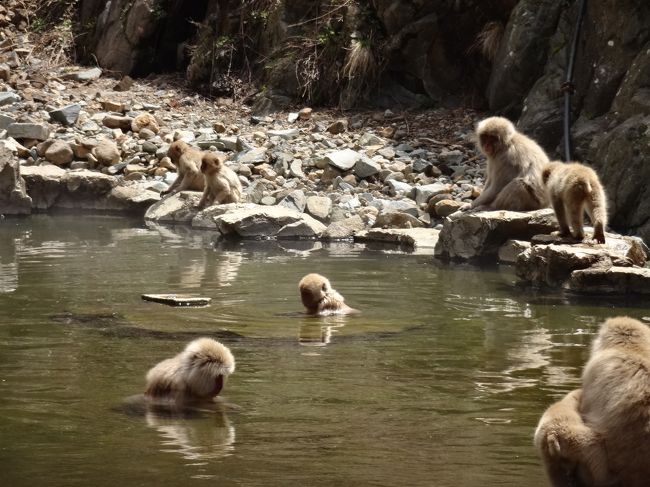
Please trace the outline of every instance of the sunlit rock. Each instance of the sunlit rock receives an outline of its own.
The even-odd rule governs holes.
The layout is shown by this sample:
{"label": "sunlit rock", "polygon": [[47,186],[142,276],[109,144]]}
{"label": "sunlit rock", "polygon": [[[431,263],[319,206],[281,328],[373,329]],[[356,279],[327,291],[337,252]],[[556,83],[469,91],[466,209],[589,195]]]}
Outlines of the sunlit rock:
{"label": "sunlit rock", "polygon": [[189,224],[199,211],[196,207],[201,197],[201,193],[192,191],[182,191],[166,197],[165,197],[148,208],[144,216],[146,220],[151,220],[161,222],[186,223]]}
{"label": "sunlit rock", "polygon": [[435,255],[445,259],[472,260],[485,258],[496,259],[499,249],[509,239],[528,240],[534,235],[542,233],[549,233],[557,228],[552,209],[544,209],[531,212],[496,211],[455,213],[445,219],[436,248]]}
{"label": "sunlit rock", "polygon": [[439,238],[440,231],[432,228],[410,228],[408,229],[372,229],[366,232],[362,232],[355,236],[355,241],[366,242],[376,242],[395,243],[421,254],[433,254],[434,250]]}

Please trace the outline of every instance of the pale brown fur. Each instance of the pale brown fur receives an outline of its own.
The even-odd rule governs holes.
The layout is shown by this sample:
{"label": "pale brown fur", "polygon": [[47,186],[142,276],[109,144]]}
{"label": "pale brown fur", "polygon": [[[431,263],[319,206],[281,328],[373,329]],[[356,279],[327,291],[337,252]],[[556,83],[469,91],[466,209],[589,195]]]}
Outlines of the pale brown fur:
{"label": "pale brown fur", "polygon": [[172,194],[176,192],[187,190],[198,191],[203,191],[205,187],[205,181],[200,169],[203,152],[193,147],[181,140],[177,140],[171,144],[168,150],[168,155],[177,169],[177,178],[163,194]]}
{"label": "pale brown fur", "polygon": [[199,338],[189,343],[183,351],[172,358],[164,360],[149,370],[146,376],[146,384],[145,397],[169,400],[178,404],[209,400],[218,395],[225,383],[226,378],[235,370],[235,360],[229,349],[221,343],[209,338]]}
{"label": "pale brown fur", "polygon": [[602,438],[591,428],[584,423],[579,411],[582,389],[577,389],[570,392],[563,398],[549,407],[541,417],[534,436],[534,444],[543,460],[550,483],[555,487],[567,486],[605,486],[609,481],[607,457]]}
{"label": "pale brown fur", "polygon": [[605,243],[605,228],[607,224],[607,201],[605,192],[597,174],[589,167],[576,162],[568,163],[556,161],[544,165],[542,176],[550,200],[554,209],[560,228],[560,237],[572,237],[579,240],[584,238],[583,217],[585,210],[590,218],[594,227],[593,239],[600,243]]}
{"label": "pale brown fur", "polygon": [[598,336],[592,345],[591,357],[585,367],[582,375],[583,393],[580,406],[583,420],[604,439],[608,460],[609,469],[618,486],[633,487],[647,486],[650,482],[650,328],[637,320],[627,317],[610,318],[602,325]]}
{"label": "pale brown fur", "polygon": [[320,274],[310,273],[302,278],[299,284],[299,289],[302,302],[306,309],[308,314],[322,316],[336,314],[348,314],[358,312],[344,303],[344,299],[337,291],[332,288],[329,280]]}
{"label": "pale brown fur", "polygon": [[490,117],[479,122],[476,131],[478,147],[487,158],[486,183],[481,195],[470,206],[476,210],[501,210],[524,211],[540,209],[548,206],[548,200],[542,184],[541,174],[543,165],[548,162],[548,157],[542,148],[534,141],[516,130],[510,121],[501,117]]}
{"label": "pale brown fur", "polygon": [[205,153],[201,161],[201,172],[203,173],[205,181],[205,189],[202,197],[198,205],[199,209],[213,204],[236,203],[241,202],[242,196],[242,187],[239,179],[236,173],[224,164],[226,158],[225,154]]}

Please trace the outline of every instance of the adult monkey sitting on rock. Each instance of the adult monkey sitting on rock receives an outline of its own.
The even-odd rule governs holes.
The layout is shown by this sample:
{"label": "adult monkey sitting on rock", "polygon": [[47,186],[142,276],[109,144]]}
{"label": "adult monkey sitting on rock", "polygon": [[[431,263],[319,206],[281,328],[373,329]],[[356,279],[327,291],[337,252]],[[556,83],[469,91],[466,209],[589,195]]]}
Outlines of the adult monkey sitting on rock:
{"label": "adult monkey sitting on rock", "polygon": [[516,130],[510,121],[502,117],[490,117],[479,122],[476,131],[478,147],[487,158],[486,183],[481,195],[470,205],[473,210],[496,210],[529,211],[548,207],[549,203],[542,180],[542,168],[549,160],[544,150],[534,141]]}

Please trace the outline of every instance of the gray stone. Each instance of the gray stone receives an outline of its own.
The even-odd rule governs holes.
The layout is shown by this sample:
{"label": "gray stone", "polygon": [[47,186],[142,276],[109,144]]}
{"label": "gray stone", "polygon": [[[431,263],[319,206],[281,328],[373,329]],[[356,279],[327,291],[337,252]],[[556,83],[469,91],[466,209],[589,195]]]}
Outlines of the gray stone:
{"label": "gray stone", "polygon": [[[198,212],[197,206],[201,197],[201,192],[186,191],[182,191],[168,196],[153,204],[145,211],[144,219],[160,222],[181,223],[191,223]],[[214,205],[204,211],[206,211],[212,208],[217,208],[225,205]],[[217,227],[213,223],[212,228]]]}
{"label": "gray stone", "polygon": [[302,169],[302,160],[298,159],[295,159],[291,162],[290,167],[290,175],[293,177],[301,178],[301,179],[306,177]]}
{"label": "gray stone", "polygon": [[355,241],[368,242],[381,242],[398,244],[400,248],[412,251],[416,254],[427,255],[433,255],[435,247],[439,237],[439,230],[431,228],[382,229],[376,228],[355,235]]}
{"label": "gray stone", "polygon": [[65,74],[61,77],[65,79],[70,79],[81,82],[92,81],[98,79],[102,74],[102,70],[96,67],[85,70],[68,73]]}
{"label": "gray stone", "polygon": [[279,137],[285,139],[290,139],[295,137],[299,135],[300,133],[299,129],[295,128],[291,128],[293,129],[271,130],[267,131],[268,136],[272,137],[274,136]]}
{"label": "gray stone", "polygon": [[392,195],[401,195],[405,197],[412,197],[414,189],[410,184],[394,179],[390,179],[386,181]]}
{"label": "gray stone", "polygon": [[398,200],[378,199],[374,199],[370,204],[380,210],[388,212],[393,211],[408,213],[417,218],[419,213],[418,208],[415,202],[411,200]]}
{"label": "gray stone", "polygon": [[353,150],[349,149],[344,149],[342,150],[336,151],[326,154],[325,159],[329,164],[342,171],[346,171],[352,169],[355,165],[361,158],[361,154]]}
{"label": "gray stone", "polygon": [[311,196],[306,199],[306,212],[312,216],[320,220],[327,220],[328,217],[332,208],[332,202],[330,198],[327,197]]}
{"label": "gray stone", "polygon": [[382,169],[379,163],[374,161],[366,156],[363,156],[355,163],[353,172],[357,177],[362,178],[366,178],[378,174]]}
{"label": "gray stone", "polygon": [[498,261],[501,263],[513,264],[516,263],[518,256],[526,250],[531,247],[531,243],[527,241],[519,240],[508,240],[499,248],[498,255]]}
{"label": "gray stone", "polygon": [[16,139],[28,139],[45,140],[49,137],[50,129],[46,124],[30,123],[26,122],[24,123],[12,123],[7,128],[7,137],[12,137]]}
{"label": "gray stone", "polygon": [[0,131],[1,131],[7,128],[11,124],[16,122],[16,119],[10,115],[5,113],[0,113]]}
{"label": "gray stone", "polygon": [[255,164],[255,165],[264,163],[268,162],[267,149],[262,147],[260,148],[255,148],[248,151],[237,154],[235,161],[241,164]]}
{"label": "gray stone", "polygon": [[259,204],[267,206],[272,206],[276,205],[277,201],[276,197],[270,196],[264,196],[259,200]]}
{"label": "gray stone", "polygon": [[304,192],[300,190],[294,190],[281,200],[278,204],[279,206],[283,206],[297,211],[302,213],[304,211],[306,204],[306,198]]}
{"label": "gray stone", "polygon": [[552,209],[545,209],[532,212],[491,211],[487,212],[455,213],[445,219],[436,249],[435,255],[444,259],[474,260],[485,259],[495,260],[499,249],[507,240],[512,239],[528,240],[534,235],[542,233],[549,233],[556,229],[557,224]]}
{"label": "gray stone", "polygon": [[465,156],[461,151],[457,150],[442,150],[438,156],[438,159],[443,163],[449,166],[455,166],[461,164]]}
{"label": "gray stone", "polygon": [[150,154],[154,154],[158,151],[158,146],[153,142],[149,140],[146,140],[142,145],[142,150]]}
{"label": "gray stone", "polygon": [[442,183],[433,183],[435,184],[424,185],[415,187],[415,200],[417,204],[427,203],[430,198],[439,194],[448,193],[451,191],[451,185]]}
{"label": "gray stone", "polygon": [[586,293],[609,294],[625,294],[623,295],[635,294],[650,295],[650,268],[629,267],[613,266],[608,268],[592,268],[577,270],[573,271],[570,276],[564,287],[574,292]]}
{"label": "gray stone", "polygon": [[386,144],[386,140],[374,134],[366,132],[362,135],[359,140],[359,145],[364,146],[373,146],[380,145],[382,146]]}
{"label": "gray stone", "polygon": [[60,123],[65,126],[70,126],[75,124],[78,118],[81,109],[81,105],[74,103],[63,107],[49,112],[49,115],[52,120]]}
{"label": "gray stone", "polygon": [[424,225],[419,219],[410,214],[396,211],[390,211],[388,212],[380,212],[377,216],[374,227],[389,228],[414,228],[423,227]]}
{"label": "gray stone", "polygon": [[17,93],[11,92],[0,92],[0,106],[8,105],[13,104],[18,102],[22,99],[21,98]]}
{"label": "gray stone", "polygon": [[61,140],[54,140],[45,151],[44,156],[48,161],[56,165],[63,165],[68,164],[72,161],[74,156],[73,151],[69,144]]}
{"label": "gray stone", "polygon": [[26,183],[27,191],[32,197],[32,207],[36,209],[43,210],[51,208],[55,203],[62,191],[61,180],[66,173],[66,170],[54,165],[49,164],[38,166],[22,166],[21,173]]}
{"label": "gray stone", "polygon": [[324,238],[335,240],[344,239],[348,239],[354,236],[358,232],[365,230],[366,226],[361,217],[355,214],[354,216],[331,223],[327,228],[324,234]]}
{"label": "gray stone", "polygon": [[412,168],[414,172],[419,173],[423,172],[429,167],[433,165],[434,164],[430,161],[426,160],[417,158],[418,159],[414,159],[412,164]]}
{"label": "gray stone", "polygon": [[32,199],[27,193],[25,182],[21,176],[20,169],[20,164],[11,151],[4,147],[0,147],[0,215],[10,214],[11,215],[23,215],[31,213]]}
{"label": "gray stone", "polygon": [[115,209],[122,209],[126,211],[137,213],[142,213],[154,203],[160,201],[161,197],[159,193],[134,186],[117,186],[112,189],[108,196],[108,200]]}

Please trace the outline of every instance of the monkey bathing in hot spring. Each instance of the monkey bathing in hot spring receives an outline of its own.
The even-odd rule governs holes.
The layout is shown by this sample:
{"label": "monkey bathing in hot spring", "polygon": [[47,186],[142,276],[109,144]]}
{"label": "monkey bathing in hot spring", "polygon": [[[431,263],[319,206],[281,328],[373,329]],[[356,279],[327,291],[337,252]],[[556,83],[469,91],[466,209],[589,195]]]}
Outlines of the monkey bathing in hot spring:
{"label": "monkey bathing in hot spring", "polygon": [[347,314],[355,313],[359,312],[345,304],[344,299],[337,291],[332,288],[328,279],[319,274],[312,273],[303,277],[299,284],[299,289],[302,302],[305,307],[308,314],[316,316],[323,316],[337,314]]}

